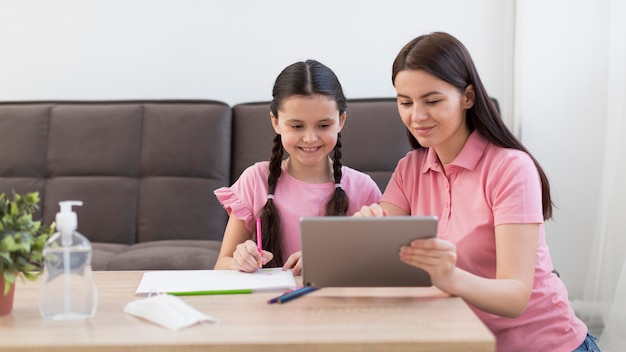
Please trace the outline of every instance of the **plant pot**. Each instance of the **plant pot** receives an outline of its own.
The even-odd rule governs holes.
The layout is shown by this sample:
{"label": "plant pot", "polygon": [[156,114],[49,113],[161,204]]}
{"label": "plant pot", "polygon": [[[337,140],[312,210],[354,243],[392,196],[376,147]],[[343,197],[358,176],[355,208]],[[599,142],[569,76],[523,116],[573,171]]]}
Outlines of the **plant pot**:
{"label": "plant pot", "polygon": [[0,272],[0,316],[9,315],[12,311],[13,307],[15,287],[15,283],[11,284],[11,287],[7,295],[4,295],[4,275]]}

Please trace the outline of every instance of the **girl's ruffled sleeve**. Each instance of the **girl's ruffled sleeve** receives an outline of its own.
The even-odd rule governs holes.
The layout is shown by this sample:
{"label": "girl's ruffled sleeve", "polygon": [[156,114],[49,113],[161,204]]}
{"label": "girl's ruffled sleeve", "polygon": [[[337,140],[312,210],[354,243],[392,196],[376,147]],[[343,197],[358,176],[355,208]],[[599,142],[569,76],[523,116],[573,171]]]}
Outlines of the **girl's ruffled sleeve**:
{"label": "girl's ruffled sleeve", "polygon": [[215,190],[214,193],[220,203],[224,208],[227,212],[229,216],[234,214],[238,218],[244,220],[248,217],[251,217],[251,210],[249,205],[245,204],[241,199],[234,191],[231,187],[222,187]]}
{"label": "girl's ruffled sleeve", "polygon": [[258,198],[256,180],[260,178],[257,176],[260,165],[255,165],[245,170],[234,184],[230,187],[222,187],[214,190],[214,193],[220,203],[227,212],[229,216],[234,215],[239,219],[244,221],[248,230],[252,232],[257,205],[255,203],[255,199]]}

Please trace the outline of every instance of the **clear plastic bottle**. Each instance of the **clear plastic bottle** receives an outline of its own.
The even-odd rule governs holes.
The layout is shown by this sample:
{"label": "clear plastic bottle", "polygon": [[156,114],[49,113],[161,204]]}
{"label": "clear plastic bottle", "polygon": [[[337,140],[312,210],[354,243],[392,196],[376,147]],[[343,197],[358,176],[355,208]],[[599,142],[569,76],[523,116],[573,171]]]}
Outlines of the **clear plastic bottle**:
{"label": "clear plastic bottle", "polygon": [[82,201],[61,201],[60,206],[60,211],[56,216],[56,226],[57,232],[50,237],[43,251],[44,261],[44,269],[39,298],[40,311],[43,318],[49,320],[77,320],[93,317],[97,309],[98,299],[97,289],[93,276],[91,266],[92,247],[88,239],[76,231],[77,225],[77,214],[71,210],[73,205],[82,205]]}

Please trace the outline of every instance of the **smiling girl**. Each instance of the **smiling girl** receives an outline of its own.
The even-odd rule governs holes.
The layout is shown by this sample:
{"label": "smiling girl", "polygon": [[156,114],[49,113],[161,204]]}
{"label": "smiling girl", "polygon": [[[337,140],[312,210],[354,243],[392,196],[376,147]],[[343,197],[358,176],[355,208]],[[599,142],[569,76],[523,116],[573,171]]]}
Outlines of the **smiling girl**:
{"label": "smiling girl", "polygon": [[[314,60],[295,63],[285,68],[277,77],[273,90],[273,100],[270,106],[270,121],[276,133],[270,161],[260,162],[246,169],[234,185],[215,190],[215,195],[230,215],[215,269],[233,269],[252,273],[263,266],[282,266],[284,270],[290,269],[297,275],[301,274],[302,266],[299,223],[300,216],[352,215],[362,206],[380,200],[381,192],[370,176],[342,165],[341,160],[341,131],[346,120],[347,102],[337,77],[328,67]],[[263,252],[259,253],[257,245],[253,240],[255,232],[255,220],[259,216],[261,220],[262,244]]]}

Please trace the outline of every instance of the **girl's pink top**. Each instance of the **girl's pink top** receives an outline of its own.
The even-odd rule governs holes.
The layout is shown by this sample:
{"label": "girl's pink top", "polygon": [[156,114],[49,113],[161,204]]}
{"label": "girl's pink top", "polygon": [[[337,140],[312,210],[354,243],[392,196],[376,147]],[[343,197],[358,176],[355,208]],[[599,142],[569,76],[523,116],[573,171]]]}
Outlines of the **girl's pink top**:
{"label": "girl's pink top", "polygon": [[[288,174],[283,163],[282,170],[274,195],[274,201],[281,218],[281,229],[284,241],[283,246],[284,258],[288,258],[291,254],[300,250],[300,236],[299,221],[301,217],[324,216],[326,204],[335,190],[335,183],[314,184],[301,181]],[[269,162],[263,161],[248,167],[231,187],[222,187],[213,192],[230,215],[234,215],[245,222],[247,228],[252,234],[255,224],[255,219],[266,202],[268,193],[267,179],[269,174]],[[378,202],[381,196],[380,190],[370,176],[343,165],[342,172],[341,186],[348,196],[349,204],[347,215],[352,215],[363,206]]]}

